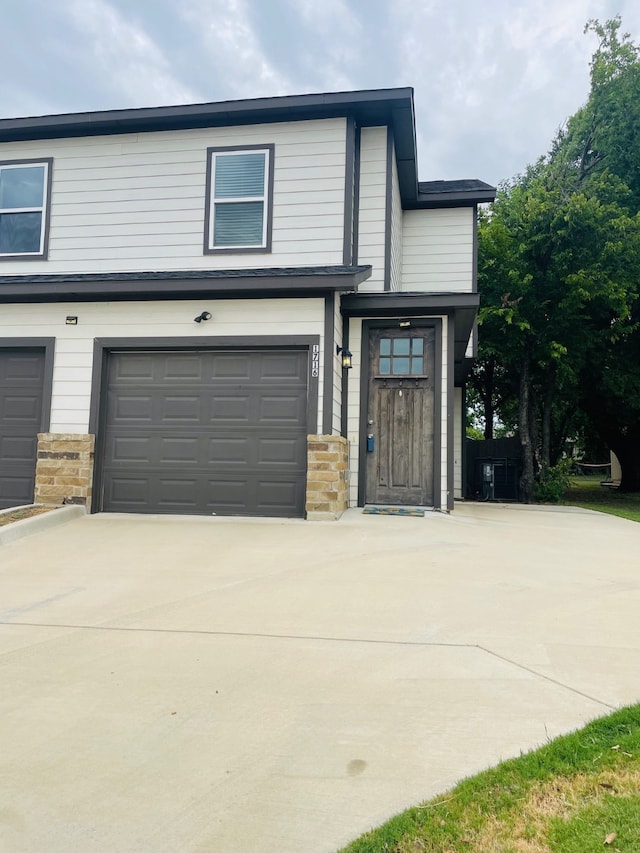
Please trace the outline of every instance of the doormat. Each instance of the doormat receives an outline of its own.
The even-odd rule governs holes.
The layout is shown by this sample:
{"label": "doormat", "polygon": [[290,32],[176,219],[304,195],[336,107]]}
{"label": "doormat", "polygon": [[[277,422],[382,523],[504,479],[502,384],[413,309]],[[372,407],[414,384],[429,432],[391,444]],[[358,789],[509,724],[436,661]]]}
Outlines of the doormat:
{"label": "doormat", "polygon": [[391,507],[377,506],[366,506],[363,510],[363,514],[387,515],[394,516],[403,516],[424,517],[425,513],[424,509],[418,508]]}

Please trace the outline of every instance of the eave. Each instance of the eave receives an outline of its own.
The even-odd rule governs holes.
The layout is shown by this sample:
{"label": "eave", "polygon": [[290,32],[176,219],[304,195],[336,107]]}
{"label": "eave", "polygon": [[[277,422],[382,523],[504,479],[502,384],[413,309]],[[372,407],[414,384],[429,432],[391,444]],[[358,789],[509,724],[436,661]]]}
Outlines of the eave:
{"label": "eave", "polygon": [[359,284],[371,276],[371,266],[341,266],[231,270],[106,273],[66,275],[52,275],[0,276],[0,303],[37,303],[115,301],[184,300],[203,297],[230,298],[261,298],[303,296],[317,296],[329,292],[355,292]]}
{"label": "eave", "polygon": [[440,315],[452,316],[454,320],[454,345],[455,379],[456,383],[461,383],[468,372],[470,360],[466,358],[467,345],[475,322],[480,301],[479,293],[440,293],[363,293],[343,295],[341,301],[341,311],[347,317],[391,319],[399,321],[417,317]]}

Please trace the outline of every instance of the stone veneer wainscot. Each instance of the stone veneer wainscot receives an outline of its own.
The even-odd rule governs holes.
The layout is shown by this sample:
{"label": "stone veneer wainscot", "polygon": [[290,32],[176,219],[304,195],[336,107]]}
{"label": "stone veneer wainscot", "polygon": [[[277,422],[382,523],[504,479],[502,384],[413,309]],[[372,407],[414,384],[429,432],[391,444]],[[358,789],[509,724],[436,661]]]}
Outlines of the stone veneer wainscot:
{"label": "stone veneer wainscot", "polygon": [[348,507],[349,447],[348,439],[337,435],[309,435],[307,439],[308,459],[306,502],[306,515],[308,520],[337,520]]}
{"label": "stone veneer wainscot", "polygon": [[39,433],[38,438],[38,445],[34,502],[41,504],[80,504],[90,510],[94,459],[94,436],[85,434],[67,434]]}

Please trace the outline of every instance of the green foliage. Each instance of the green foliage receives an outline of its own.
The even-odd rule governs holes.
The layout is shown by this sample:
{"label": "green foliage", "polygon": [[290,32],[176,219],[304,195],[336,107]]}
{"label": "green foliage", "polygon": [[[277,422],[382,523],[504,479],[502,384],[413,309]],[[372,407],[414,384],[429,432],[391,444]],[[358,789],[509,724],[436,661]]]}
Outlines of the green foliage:
{"label": "green foliage", "polygon": [[[532,849],[548,849],[558,853],[574,853],[617,848],[623,853],[635,853],[640,832],[640,815],[636,782],[640,769],[640,705],[635,705],[593,722],[581,730],[557,739],[539,749],[503,763],[462,782],[451,791],[398,815],[379,828],[367,833],[344,849],[343,853],[408,853],[419,850],[428,853],[475,853],[487,849],[518,850],[515,832],[520,839],[535,839],[541,843]],[[532,805],[541,789],[548,793],[547,812],[535,812]],[[608,849],[603,840],[613,829],[617,832],[616,844]],[[553,813],[553,799],[556,792],[563,819]],[[592,793],[587,803],[580,793],[586,786]],[[504,841],[502,848],[495,843],[499,832]]]}
{"label": "green foliage", "polygon": [[534,485],[534,492],[537,501],[544,503],[551,503],[556,504],[561,503],[566,492],[570,485],[570,479],[569,479],[573,464],[570,459],[562,459],[554,466],[549,467],[541,473]]}
{"label": "green foliage", "polygon": [[587,103],[571,117],[553,142],[551,151],[519,176],[501,186],[494,206],[479,216],[479,289],[481,295],[479,357],[471,382],[489,410],[505,423],[514,417],[514,399],[519,399],[518,419],[523,450],[532,470],[545,469],[559,459],[567,437],[578,438],[583,430],[596,434],[622,459],[624,480],[636,473],[636,488],[640,483],[640,50],[621,29],[620,17],[606,22],[590,21],[585,29],[600,40],[591,64],[591,91]]}

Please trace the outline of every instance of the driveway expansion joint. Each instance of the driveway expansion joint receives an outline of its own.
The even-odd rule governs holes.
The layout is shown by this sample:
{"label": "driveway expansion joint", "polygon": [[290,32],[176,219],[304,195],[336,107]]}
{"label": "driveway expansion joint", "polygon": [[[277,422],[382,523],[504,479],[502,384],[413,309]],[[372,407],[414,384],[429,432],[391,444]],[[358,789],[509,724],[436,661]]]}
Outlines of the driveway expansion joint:
{"label": "driveway expansion joint", "polygon": [[237,637],[342,643],[432,648],[445,648],[476,649],[547,682],[571,692],[610,710],[614,710],[618,707],[550,676],[546,675],[477,643],[461,643],[406,640],[389,640],[372,638],[340,637],[282,634],[258,632],[241,632],[195,629],[152,628],[102,625],[41,623],[21,622],[0,620],[0,626],[82,630],[205,636]]}

